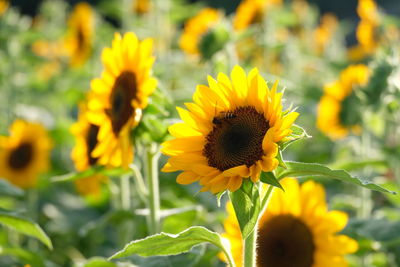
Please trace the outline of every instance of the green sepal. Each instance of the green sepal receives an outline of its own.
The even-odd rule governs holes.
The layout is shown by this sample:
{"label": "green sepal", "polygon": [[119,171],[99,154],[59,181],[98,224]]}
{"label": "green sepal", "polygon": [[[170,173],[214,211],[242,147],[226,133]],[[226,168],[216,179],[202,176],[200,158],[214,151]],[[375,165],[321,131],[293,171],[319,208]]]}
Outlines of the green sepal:
{"label": "green sepal", "polygon": [[292,130],[292,132],[288,137],[284,138],[284,140],[280,142],[279,143],[280,150],[283,151],[290,145],[295,142],[299,140],[307,138],[311,138],[312,136],[309,135],[305,130],[305,129],[295,124],[293,124],[290,129]]}
{"label": "green sepal", "polygon": [[278,165],[283,168],[286,169],[287,167],[283,159],[282,152],[283,151],[279,149],[276,158],[277,159],[279,163]]}
{"label": "green sepal", "polygon": [[217,206],[220,207],[221,205],[221,200],[222,196],[226,193],[226,191],[222,191],[222,192],[217,193],[216,197],[217,201]]}
{"label": "green sepal", "polygon": [[260,179],[260,181],[266,184],[268,184],[279,188],[283,190],[284,192],[284,189],[276,177],[273,172],[261,172]]}

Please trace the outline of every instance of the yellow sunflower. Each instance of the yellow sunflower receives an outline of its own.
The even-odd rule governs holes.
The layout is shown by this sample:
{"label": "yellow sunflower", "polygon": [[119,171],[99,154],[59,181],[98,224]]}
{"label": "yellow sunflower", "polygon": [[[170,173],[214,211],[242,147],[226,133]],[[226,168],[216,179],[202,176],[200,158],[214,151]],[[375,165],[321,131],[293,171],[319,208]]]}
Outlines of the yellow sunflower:
{"label": "yellow sunflower", "polygon": [[280,5],[282,2],[282,0],[243,0],[238,7],[233,21],[233,25],[235,30],[239,31],[243,30],[247,28],[251,25],[261,22],[265,13],[266,9],[274,5]]}
{"label": "yellow sunflower", "polygon": [[163,143],[162,152],[171,157],[163,168],[164,172],[183,171],[177,178],[177,182],[181,184],[188,184],[198,181],[203,187],[201,191],[209,191],[216,193],[226,190],[235,191],[240,187],[244,178],[250,178],[254,182],[258,181],[261,171],[269,172],[275,169],[279,163],[276,158],[278,151],[278,143],[291,133],[290,127],[299,114],[295,112],[283,112],[281,103],[282,93],[277,93],[277,81],[270,90],[266,82],[255,68],[247,75],[241,67],[235,66],[231,73],[231,79],[223,73],[219,74],[216,80],[209,76],[208,80],[209,86],[199,85],[193,96],[194,103],[186,103],[187,110],[177,107],[178,111],[183,122],[172,125],[168,130],[175,139]]}
{"label": "yellow sunflower", "polygon": [[121,166],[125,168],[133,161],[133,149],[130,138],[130,130],[137,125],[141,117],[142,111],[147,105],[148,101],[148,97],[154,90],[157,84],[157,80],[151,76],[152,66],[155,59],[152,55],[152,39],[147,39],[140,42],[134,33],[130,32],[122,36],[116,32],[111,48],[105,48],[102,53],[102,61],[105,68],[100,78],[92,79],[91,86],[91,94],[88,101],[88,110],[87,117],[90,123],[99,126],[98,138],[98,142],[95,148],[92,152],[92,157],[98,158],[98,163],[102,165]]}
{"label": "yellow sunflower", "polygon": [[0,0],[0,16],[4,14],[7,10],[9,6],[9,2],[5,0]]}
{"label": "yellow sunflower", "polygon": [[85,2],[81,2],[75,6],[72,12],[68,21],[68,29],[67,34],[64,41],[64,45],[67,55],[70,59],[71,66],[78,66],[84,63],[90,55],[92,48],[93,44],[94,28],[94,14],[92,9],[89,4]]}
{"label": "yellow sunflower", "polygon": [[[78,121],[71,127],[71,131],[75,137],[76,141],[75,145],[71,153],[71,158],[73,159],[75,166],[78,171],[83,171],[96,164],[98,160],[98,158],[92,156],[92,152],[97,144],[97,138],[99,130],[99,126],[89,123],[86,116],[86,107],[84,104],[80,106],[80,111]],[[76,187],[79,193],[85,196],[90,196],[97,198],[101,196],[101,192],[102,184],[106,182],[107,178],[102,175],[96,174],[96,175],[75,181]]]}
{"label": "yellow sunflower", "polygon": [[352,65],[345,69],[341,74],[339,80],[326,85],[324,88],[324,94],[321,98],[318,106],[317,127],[325,134],[334,140],[342,138],[348,135],[350,131],[357,134],[361,131],[361,129],[356,120],[348,121],[351,116],[356,115],[346,111],[347,106],[345,102],[347,100],[352,96],[353,90],[360,86],[365,86],[369,80],[370,72],[367,66],[360,64],[356,65]]}
{"label": "yellow sunflower", "polygon": [[151,0],[133,0],[133,11],[136,13],[141,15],[144,14],[148,13],[150,10],[152,5]]}
{"label": "yellow sunflower", "polygon": [[[337,234],[347,225],[348,217],[343,211],[329,211],[325,199],[325,192],[322,186],[312,181],[306,182],[300,186],[295,178],[285,178],[281,182],[286,191],[275,190],[266,209],[260,218],[257,227],[257,257],[256,261],[258,267],[287,267],[291,266],[302,267],[337,267],[348,266],[344,256],[355,252],[358,248],[357,242],[347,236]],[[224,224],[225,232],[223,236],[231,241],[231,249],[237,267],[243,266],[242,262],[243,248],[241,233],[231,202],[227,204],[228,217]],[[225,260],[221,254],[220,258]]]}
{"label": "yellow sunflower", "polygon": [[317,52],[318,54],[322,54],[326,48],[328,44],[332,38],[338,26],[338,21],[335,15],[328,13],[322,16],[320,25],[314,32],[314,36]]}
{"label": "yellow sunflower", "polygon": [[211,8],[204,8],[194,17],[190,19],[185,23],[183,32],[179,40],[179,45],[182,50],[188,54],[192,55],[196,55],[200,54],[199,46],[202,38],[208,31],[220,21],[222,17],[222,13],[215,9]]}
{"label": "yellow sunflower", "polygon": [[359,43],[355,46],[351,47],[348,52],[348,55],[351,60],[360,60],[374,52],[378,46],[378,42],[377,29],[379,25],[379,15],[376,3],[372,0],[359,0],[357,10],[360,20],[356,30],[356,37]]}
{"label": "yellow sunflower", "polygon": [[48,169],[49,163],[49,155],[52,144],[45,128],[41,125],[37,123],[32,123],[21,120],[16,120],[10,127],[10,136],[6,137],[4,136],[0,137],[0,177],[6,179],[13,184],[22,188],[30,188],[36,186],[38,175]]}

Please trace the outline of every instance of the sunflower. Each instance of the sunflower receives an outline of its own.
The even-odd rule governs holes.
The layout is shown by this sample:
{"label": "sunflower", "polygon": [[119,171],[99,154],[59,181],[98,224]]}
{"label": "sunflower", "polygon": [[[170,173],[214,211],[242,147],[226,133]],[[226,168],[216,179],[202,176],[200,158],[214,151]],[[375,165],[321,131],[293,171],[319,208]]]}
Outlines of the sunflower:
{"label": "sunflower", "polygon": [[341,74],[339,80],[326,85],[324,88],[324,94],[321,98],[318,107],[317,127],[333,140],[342,138],[348,135],[350,131],[357,134],[362,130],[358,124],[359,120],[358,113],[350,109],[353,107],[355,108],[359,105],[355,105],[352,101],[356,101],[353,90],[360,86],[365,86],[369,79],[370,71],[367,66],[360,64],[356,65],[352,65],[345,69]]}
{"label": "sunflower", "polygon": [[320,25],[314,32],[314,36],[317,52],[317,53],[322,54],[326,48],[329,42],[332,38],[338,26],[338,21],[335,15],[328,13],[322,16]]}
{"label": "sunflower", "polygon": [[202,39],[212,27],[213,27],[221,20],[222,16],[221,12],[215,9],[211,8],[204,8],[194,17],[190,19],[186,22],[184,26],[184,30],[179,40],[179,45],[182,50],[188,54],[193,55],[200,55],[200,49],[199,47]]}
{"label": "sunflower", "polygon": [[38,175],[48,169],[49,163],[49,155],[52,143],[45,129],[41,124],[28,122],[21,120],[16,120],[10,127],[10,136],[6,137],[4,136],[0,137],[0,177],[5,178],[13,184],[22,188],[31,188],[35,186],[37,182]]}
{"label": "sunflower", "polygon": [[261,22],[264,16],[266,9],[271,6],[275,5],[279,5],[283,2],[280,0],[243,0],[239,5],[237,9],[236,14],[233,21],[233,25],[235,30],[240,31],[246,29],[251,25],[256,24]]}
{"label": "sunflower", "polygon": [[[73,159],[75,166],[78,171],[83,171],[96,164],[98,160],[98,158],[92,156],[92,152],[97,144],[97,138],[99,130],[99,126],[89,123],[86,116],[86,105],[82,104],[80,107],[80,111],[78,121],[71,127],[71,131],[75,137],[76,141],[75,145],[71,153],[71,158]],[[92,176],[75,181],[76,187],[79,193],[85,196],[92,196],[97,199],[101,194],[101,186],[107,179],[105,176],[97,174]]]}
{"label": "sunflower", "polygon": [[93,43],[94,29],[94,14],[89,4],[83,2],[76,5],[73,10],[69,18],[68,23],[68,29],[67,34],[64,41],[64,46],[67,54],[70,58],[70,62],[71,66],[78,66],[83,64],[87,59],[89,57],[92,50]]}
{"label": "sunflower", "polygon": [[359,60],[371,54],[375,51],[378,46],[378,42],[377,29],[379,25],[379,16],[376,3],[372,0],[359,0],[357,10],[360,20],[356,30],[356,37],[359,43],[359,44],[350,48],[348,52],[348,55],[351,60]]}
{"label": "sunflower", "polygon": [[127,168],[129,164],[133,159],[133,150],[130,138],[130,130],[137,125],[141,117],[142,111],[147,105],[148,101],[148,97],[154,90],[157,84],[157,80],[151,76],[151,69],[155,59],[152,55],[152,39],[147,39],[139,42],[134,33],[130,32],[122,36],[116,32],[111,48],[105,48],[102,53],[102,59],[105,69],[100,78],[92,79],[91,86],[91,93],[89,97],[87,117],[89,122],[99,127],[98,138],[98,142],[92,153],[92,157],[98,158],[98,163],[102,165],[120,166]]}
{"label": "sunflower", "polygon": [[[291,266],[306,267],[335,267],[348,266],[344,256],[355,252],[358,248],[357,242],[347,236],[337,234],[346,226],[348,219],[348,215],[340,211],[328,211],[324,188],[320,185],[312,181],[306,182],[300,186],[295,178],[285,178],[281,182],[286,191],[275,190],[266,209],[259,219],[257,227],[257,267]],[[225,232],[223,236],[230,240],[232,253],[237,267],[242,266],[242,238],[240,230],[231,202],[227,204],[228,217],[224,224]],[[220,258],[225,260],[221,254]]]}
{"label": "sunflower", "polygon": [[7,10],[9,6],[9,2],[6,0],[0,0],[0,16],[4,14]]}
{"label": "sunflower", "polygon": [[133,5],[132,3],[133,11],[136,13],[140,15],[142,15],[148,13],[151,9],[152,5],[151,0],[133,0]]}
{"label": "sunflower", "polygon": [[278,151],[278,143],[291,133],[290,127],[299,114],[295,112],[283,112],[281,103],[282,93],[277,93],[277,81],[270,90],[256,68],[247,75],[241,67],[235,66],[231,73],[231,80],[223,73],[219,74],[216,81],[212,77],[208,77],[209,86],[199,85],[193,96],[194,103],[185,103],[188,110],[177,108],[181,118],[185,122],[174,124],[168,130],[176,139],[170,140],[163,143],[162,152],[170,157],[162,171],[169,172],[184,170],[177,178],[178,184],[188,184],[198,181],[203,187],[200,191],[210,191],[216,193],[226,190],[235,191],[241,186],[243,178],[250,178],[254,182],[258,181],[261,171],[269,172],[275,169],[279,163],[276,158]]}

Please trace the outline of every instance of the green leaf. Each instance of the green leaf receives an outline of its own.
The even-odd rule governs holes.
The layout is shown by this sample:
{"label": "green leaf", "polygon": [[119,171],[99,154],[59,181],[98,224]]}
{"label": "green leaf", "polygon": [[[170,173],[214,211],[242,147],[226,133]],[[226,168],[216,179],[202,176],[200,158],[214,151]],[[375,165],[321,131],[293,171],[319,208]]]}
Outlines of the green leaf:
{"label": "green leaf", "polygon": [[22,248],[12,247],[14,248],[6,247],[1,247],[0,245],[0,256],[6,255],[14,257],[18,259],[24,263],[28,263],[33,267],[46,267],[45,260],[39,253],[29,251]]}
{"label": "green leaf", "polygon": [[344,169],[350,171],[366,168],[364,167],[371,167],[371,166],[375,167],[388,168],[388,164],[387,161],[383,160],[375,160],[371,159],[369,160],[355,161],[347,162],[339,164],[335,164],[334,167],[340,169]]}
{"label": "green leaf", "polygon": [[107,168],[103,166],[94,166],[82,172],[74,172],[63,175],[52,177],[51,180],[53,182],[62,182],[73,181],[89,177],[98,174],[102,174],[105,176],[121,176],[132,172],[133,171],[129,169],[117,168]]}
{"label": "green leaf", "polygon": [[93,257],[87,262],[82,266],[85,267],[117,267],[117,264],[113,263],[114,262],[107,261],[107,259],[99,257]]}
{"label": "green leaf", "polygon": [[332,170],[329,168],[320,164],[312,163],[290,162],[286,161],[287,169],[282,169],[279,173],[277,179],[279,180],[285,177],[289,177],[291,176],[296,177],[313,176],[322,177],[326,177],[340,180],[360,186],[373,190],[385,193],[397,194],[395,192],[388,190],[377,185],[370,181],[360,178],[356,177],[352,177],[349,173],[343,170]]}
{"label": "green leaf", "polygon": [[277,187],[283,190],[284,192],[284,189],[275,176],[273,172],[261,172],[260,178],[261,182]]}
{"label": "green leaf", "polygon": [[280,148],[282,151],[285,150],[288,146],[297,141],[306,138],[311,138],[311,136],[307,134],[307,132],[301,127],[295,124],[294,123],[290,129],[292,130],[292,131],[291,135],[283,142],[282,142],[279,144]]}
{"label": "green leaf", "polygon": [[250,181],[244,181],[241,188],[234,192],[230,192],[229,195],[233,205],[235,212],[241,231],[242,235],[244,239],[248,237],[252,232],[257,222],[261,207],[260,206],[260,202],[259,193],[257,187]]}
{"label": "green leaf", "polygon": [[52,249],[52,244],[50,239],[40,227],[39,225],[29,220],[30,219],[23,218],[10,212],[0,211],[0,223],[16,231],[29,236],[36,238],[46,245],[50,249]]}
{"label": "green leaf", "polygon": [[21,189],[14,186],[4,179],[0,179],[0,196],[8,196],[19,197],[24,195],[24,191]]}
{"label": "green leaf", "polygon": [[174,255],[189,251],[192,247],[206,242],[211,243],[222,249],[227,256],[232,260],[229,261],[233,262],[230,252],[230,248],[226,248],[220,235],[205,228],[200,226],[193,226],[178,234],[174,235],[175,234],[162,233],[150,236],[143,239],[133,241],[126,245],[125,248],[111,256],[109,259],[113,259],[130,256],[136,254],[142,256]]}

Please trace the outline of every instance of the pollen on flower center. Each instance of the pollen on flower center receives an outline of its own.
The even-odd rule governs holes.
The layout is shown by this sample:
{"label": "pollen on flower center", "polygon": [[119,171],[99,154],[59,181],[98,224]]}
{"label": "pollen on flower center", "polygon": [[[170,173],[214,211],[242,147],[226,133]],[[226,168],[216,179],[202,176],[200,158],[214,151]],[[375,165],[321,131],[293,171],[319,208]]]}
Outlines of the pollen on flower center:
{"label": "pollen on flower center", "polygon": [[136,77],[134,73],[129,71],[124,71],[119,75],[114,84],[110,98],[111,108],[106,110],[107,115],[110,117],[114,134],[117,136],[123,127],[127,122],[134,114],[134,110],[131,103],[134,98],[136,98],[137,92],[137,86]]}
{"label": "pollen on flower center", "polygon": [[9,160],[9,166],[15,170],[19,170],[25,168],[31,161],[33,157],[33,148],[31,143],[25,142],[27,143],[22,143],[15,149],[10,153]]}
{"label": "pollen on flower center", "polygon": [[314,260],[314,256],[315,246],[312,233],[307,225],[299,219],[289,214],[283,214],[272,218],[258,229],[257,250],[257,266],[272,266],[289,267],[293,266],[304,267],[312,267]]}
{"label": "pollen on flower center", "polygon": [[223,171],[237,166],[244,165],[249,167],[262,158],[263,154],[262,143],[264,136],[269,128],[269,124],[262,114],[257,111],[254,107],[248,106],[236,108],[232,111],[218,114],[213,120],[213,128],[206,138],[207,142],[204,147],[203,154],[207,159],[209,165]]}

